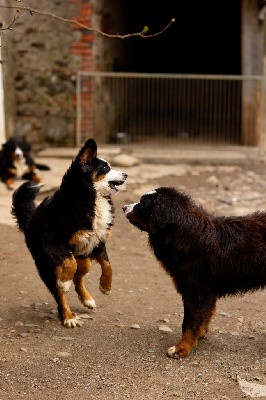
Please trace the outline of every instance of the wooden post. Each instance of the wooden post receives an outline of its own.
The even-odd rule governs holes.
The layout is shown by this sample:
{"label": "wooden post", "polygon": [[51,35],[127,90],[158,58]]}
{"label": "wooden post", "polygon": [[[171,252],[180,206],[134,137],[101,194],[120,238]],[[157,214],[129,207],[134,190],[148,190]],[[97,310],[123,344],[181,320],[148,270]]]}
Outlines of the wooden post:
{"label": "wooden post", "polygon": [[259,0],[242,0],[242,41],[241,45],[243,85],[242,86],[242,144],[253,146],[258,145],[259,141],[260,113],[261,107],[260,103],[261,99],[261,81],[257,79],[250,79],[246,76],[260,76],[263,72],[263,21],[259,20]]}
{"label": "wooden post", "polygon": [[[2,63],[0,62],[0,144],[4,143],[6,138],[5,137],[5,114],[4,109],[5,111],[4,104],[4,95],[3,82]],[[0,60],[1,62],[1,34],[0,36]]]}

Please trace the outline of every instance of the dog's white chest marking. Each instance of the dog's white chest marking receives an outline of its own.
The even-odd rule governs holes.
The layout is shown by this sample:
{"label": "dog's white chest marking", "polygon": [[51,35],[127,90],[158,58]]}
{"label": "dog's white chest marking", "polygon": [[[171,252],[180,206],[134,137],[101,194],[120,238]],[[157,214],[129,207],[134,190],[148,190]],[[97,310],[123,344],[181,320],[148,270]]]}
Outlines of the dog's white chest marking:
{"label": "dog's white chest marking", "polygon": [[93,249],[97,247],[102,240],[104,243],[107,238],[113,219],[112,206],[107,199],[101,196],[102,195],[97,195],[95,206],[95,216],[93,222],[91,231],[84,231],[78,235],[78,241],[75,253],[75,256],[82,255],[86,253],[92,253]]}
{"label": "dog's white chest marking", "polygon": [[93,223],[93,229],[98,237],[101,238],[106,238],[107,233],[109,229],[110,225],[113,221],[112,207],[108,199],[99,195],[97,195],[95,207],[95,217]]}
{"label": "dog's white chest marking", "polygon": [[20,158],[22,159],[15,160],[13,163],[16,169],[17,173],[17,177],[20,178],[28,171],[28,166],[27,166],[25,158]]}

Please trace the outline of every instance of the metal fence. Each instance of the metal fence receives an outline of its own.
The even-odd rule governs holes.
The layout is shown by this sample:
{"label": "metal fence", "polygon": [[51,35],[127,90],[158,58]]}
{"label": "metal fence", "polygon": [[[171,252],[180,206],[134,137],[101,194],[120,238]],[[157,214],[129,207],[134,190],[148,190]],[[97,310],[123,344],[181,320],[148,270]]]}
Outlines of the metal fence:
{"label": "metal fence", "polygon": [[120,73],[106,72],[79,72],[77,78],[77,126],[76,141],[78,146],[88,137],[94,137],[102,143],[119,142],[139,142],[148,141],[160,143],[202,143],[235,144],[257,146],[265,129],[265,118],[266,78],[255,76],[231,76],[195,75]]}

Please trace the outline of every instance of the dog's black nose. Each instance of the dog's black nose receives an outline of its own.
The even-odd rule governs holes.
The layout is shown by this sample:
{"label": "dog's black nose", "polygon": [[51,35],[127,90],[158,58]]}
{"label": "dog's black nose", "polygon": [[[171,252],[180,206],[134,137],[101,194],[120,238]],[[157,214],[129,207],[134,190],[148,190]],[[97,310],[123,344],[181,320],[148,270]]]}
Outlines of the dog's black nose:
{"label": "dog's black nose", "polygon": [[127,207],[125,204],[122,208],[122,209],[125,213]]}
{"label": "dog's black nose", "polygon": [[128,176],[128,174],[124,173],[123,174],[123,178],[126,180]]}

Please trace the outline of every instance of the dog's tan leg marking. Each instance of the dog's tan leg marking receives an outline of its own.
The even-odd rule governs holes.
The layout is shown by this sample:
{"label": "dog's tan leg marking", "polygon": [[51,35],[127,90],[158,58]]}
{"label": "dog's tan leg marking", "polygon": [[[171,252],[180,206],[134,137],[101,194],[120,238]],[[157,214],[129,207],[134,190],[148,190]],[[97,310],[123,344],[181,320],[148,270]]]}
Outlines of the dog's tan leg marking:
{"label": "dog's tan leg marking", "polygon": [[197,345],[198,340],[198,336],[194,334],[193,333],[190,329],[187,329],[183,334],[181,341],[175,346],[169,348],[167,353],[170,357],[174,358],[185,357],[189,354],[192,348],[196,345]]}
{"label": "dog's tan leg marking", "polygon": [[7,188],[11,190],[15,189],[14,188],[14,179],[12,178],[10,178],[6,180],[5,183]]}
{"label": "dog's tan leg marking", "polygon": [[89,271],[91,267],[91,260],[88,258],[84,259],[77,259],[77,270],[76,272],[73,280],[75,285],[75,289],[82,304],[87,307],[92,309],[96,308],[96,304],[95,301],[86,288],[84,281],[84,277]]}
{"label": "dog's tan leg marking", "polygon": [[63,323],[67,328],[75,327],[80,324],[79,323],[76,314],[71,311],[68,305],[65,294],[62,290],[63,289],[58,288],[58,291],[59,299],[62,311],[62,317]]}
{"label": "dog's tan leg marking", "polygon": [[112,268],[110,262],[105,259],[104,258],[102,255],[99,255],[96,259],[99,264],[101,265],[102,273],[100,279],[100,281],[99,288],[102,293],[107,295],[110,294],[112,282]]}
{"label": "dog's tan leg marking", "polygon": [[34,181],[36,183],[40,183],[41,182],[41,178],[37,175],[35,173],[32,177],[32,181]]}
{"label": "dog's tan leg marking", "polygon": [[62,313],[63,324],[67,327],[74,327],[79,324],[77,318],[76,314],[71,311],[68,305],[65,294],[69,289],[75,273],[77,268],[77,264],[75,259],[72,255],[72,257],[66,258],[63,263],[57,266],[55,271],[56,275],[56,279],[58,295]]}
{"label": "dog's tan leg marking", "polygon": [[214,304],[213,308],[210,309],[208,314],[206,315],[205,319],[199,329],[199,338],[202,338],[207,334],[209,327],[210,322],[212,318],[216,313],[216,309]]}
{"label": "dog's tan leg marking", "polygon": [[60,287],[63,292],[65,292],[69,291],[70,286],[73,279],[76,271],[77,269],[77,263],[73,255],[63,260],[63,262],[56,267],[56,274],[57,286]]}
{"label": "dog's tan leg marking", "polygon": [[175,358],[185,357],[189,354],[193,347],[197,345],[199,339],[205,336],[208,331],[209,325],[212,317],[215,313],[215,307],[216,301],[213,299],[212,303],[206,312],[204,319],[201,324],[197,329],[192,331],[191,329],[187,328],[184,332],[181,340],[176,346],[170,347],[167,352],[168,356]]}

